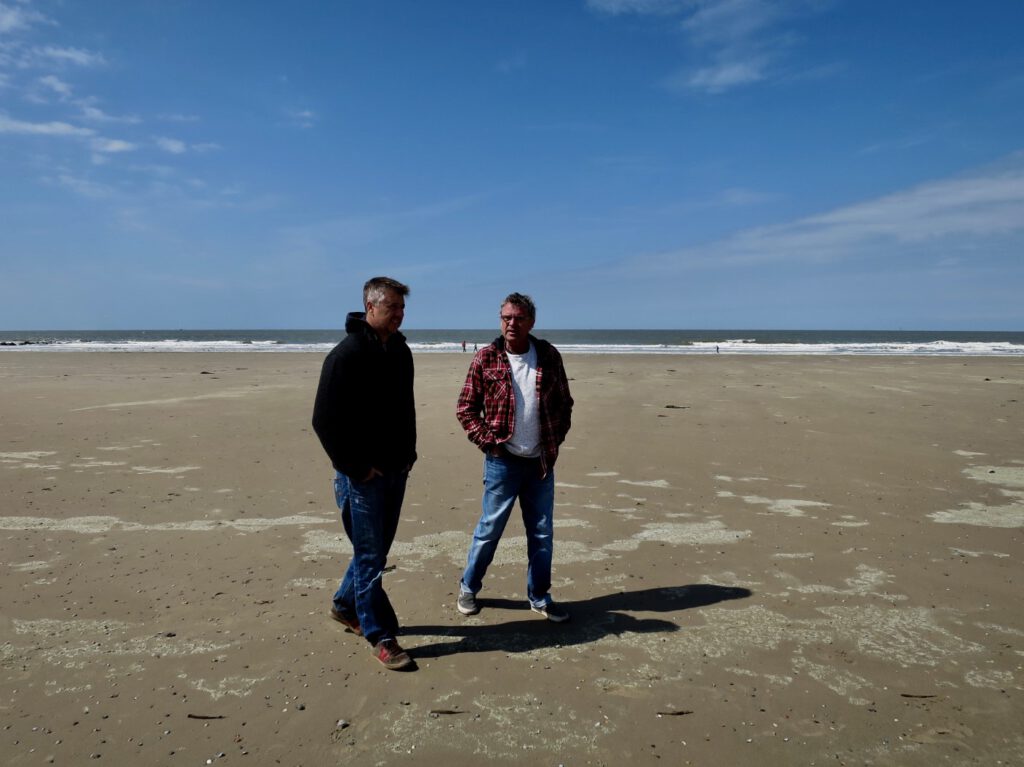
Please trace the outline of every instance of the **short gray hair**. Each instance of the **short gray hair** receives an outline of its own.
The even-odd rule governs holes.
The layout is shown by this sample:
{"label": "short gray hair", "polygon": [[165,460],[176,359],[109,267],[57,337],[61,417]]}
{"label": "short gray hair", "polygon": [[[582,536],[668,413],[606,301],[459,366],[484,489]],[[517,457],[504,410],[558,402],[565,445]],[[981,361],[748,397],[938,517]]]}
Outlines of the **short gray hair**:
{"label": "short gray hair", "polygon": [[370,278],[364,285],[363,292],[364,305],[372,302],[374,306],[378,305],[385,299],[387,291],[393,291],[404,297],[408,295],[410,291],[408,286],[392,278],[381,276]]}
{"label": "short gray hair", "polygon": [[521,308],[528,316],[531,322],[536,320],[536,309],[532,298],[528,295],[515,292],[508,295],[503,301],[500,308],[508,304]]}

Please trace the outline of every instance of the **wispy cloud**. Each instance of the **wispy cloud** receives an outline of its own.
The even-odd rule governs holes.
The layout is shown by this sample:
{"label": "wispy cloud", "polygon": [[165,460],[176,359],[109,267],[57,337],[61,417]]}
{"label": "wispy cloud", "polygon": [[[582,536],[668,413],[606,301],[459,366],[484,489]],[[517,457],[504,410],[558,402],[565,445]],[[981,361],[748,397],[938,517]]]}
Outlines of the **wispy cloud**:
{"label": "wispy cloud", "polygon": [[902,136],[874,142],[862,147],[858,154],[863,155],[871,155],[889,152],[900,152],[924,145],[936,139],[934,133],[930,132],[917,135]]}
{"label": "wispy cloud", "polygon": [[61,173],[55,177],[44,180],[71,191],[83,197],[94,200],[112,198],[115,194],[115,190],[108,186],[67,173]]}
{"label": "wispy cloud", "polygon": [[712,268],[771,263],[817,263],[877,256],[878,252],[903,253],[925,244],[940,242],[950,250],[962,239],[977,243],[978,239],[1024,233],[1024,157],[1023,153],[1012,157],[998,167],[987,168],[970,174],[928,183],[906,190],[793,222],[748,230],[711,244],[652,256],[640,256],[630,260],[630,268],[640,268],[659,273],[681,272],[696,268]]}
{"label": "wispy cloud", "polygon": [[696,9],[683,21],[683,27],[692,37],[695,42],[719,46],[744,44],[762,34],[780,19],[793,14],[797,4],[792,2],[760,0],[701,0],[687,5]]}
{"label": "wispy cloud", "polygon": [[127,141],[117,139],[95,138],[90,143],[92,150],[96,152],[111,154],[134,151],[138,148],[137,145]]}
{"label": "wispy cloud", "polygon": [[22,4],[14,5],[6,3],[0,3],[0,34],[6,34],[28,28],[34,24],[48,22],[47,18],[41,13],[31,9]]}
{"label": "wispy cloud", "polygon": [[307,129],[314,127],[317,118],[317,114],[311,110],[307,109],[288,109],[285,114],[289,120],[290,124],[296,127]]}
{"label": "wispy cloud", "polygon": [[33,48],[31,55],[38,62],[48,61],[61,64],[68,64],[85,67],[99,66],[105,64],[106,60],[102,54],[79,48],[69,47],[62,47],[49,45],[47,46]]}
{"label": "wispy cloud", "polygon": [[692,4],[691,0],[587,0],[587,5],[594,10],[613,15],[618,15],[630,13],[641,14],[652,14],[667,15],[681,12],[688,6]]}
{"label": "wispy cloud", "polygon": [[106,64],[106,58],[100,53],[80,48],[50,45],[29,47],[23,41],[15,39],[6,41],[0,39],[0,66],[19,70],[44,69],[61,69],[69,66],[82,67],[98,67]]}
{"label": "wispy cloud", "polygon": [[72,93],[72,86],[53,75],[43,76],[37,79],[38,84],[50,90],[55,93],[60,97],[66,99],[71,97]]}
{"label": "wispy cloud", "polygon": [[171,154],[180,155],[190,151],[198,153],[202,153],[219,150],[221,146],[214,142],[200,142],[190,144],[182,140],[175,138],[158,136],[153,138],[154,143],[157,147],[166,152]]}
{"label": "wispy cloud", "polygon": [[[135,114],[110,111],[97,96],[80,93],[73,78],[76,70],[106,66],[108,60],[102,52],[74,44],[39,37],[39,30],[32,27],[59,25],[34,9],[31,0],[0,0],[0,90],[14,92],[38,108],[32,121],[22,120],[0,110],[0,134],[61,138],[85,138],[80,144],[92,166],[107,165],[116,155],[147,149],[157,149],[172,155],[181,155],[187,152],[206,153],[220,149],[220,145],[211,141],[187,142],[178,138],[162,135],[155,136],[133,135],[128,126],[141,125],[144,119]],[[197,122],[199,118],[192,114],[161,114],[157,119],[178,123]],[[99,134],[121,125],[127,136],[110,138]],[[300,120],[312,121],[312,113],[297,113]],[[73,119],[68,120],[69,106],[77,112]],[[49,106],[49,119],[45,118]]]}
{"label": "wispy cloud", "polygon": [[670,90],[685,90],[690,89],[703,91],[712,94],[717,94],[736,87],[755,83],[766,79],[770,58],[765,56],[751,56],[743,60],[725,60],[693,70],[682,71],[665,79],[664,83]]}
{"label": "wispy cloud", "polygon": [[[699,63],[685,67],[663,79],[663,86],[675,91],[694,91],[717,94],[739,87],[774,79],[791,79],[799,74],[789,70],[786,65],[788,55],[798,42],[798,37],[787,27],[800,17],[821,11],[829,5],[829,0],[588,0],[588,6],[596,11],[612,15],[632,14],[670,18],[685,37],[689,48]],[[835,69],[819,66],[815,70],[820,75]]]}
{"label": "wispy cloud", "polygon": [[0,133],[27,135],[71,137],[86,137],[94,135],[93,129],[78,127],[62,121],[38,122],[28,122],[14,119],[0,113]]}
{"label": "wispy cloud", "polygon": [[797,14],[800,3],[788,2],[769,2],[765,0],[702,0],[692,14],[685,19],[682,26],[694,47],[709,57],[708,63],[688,73],[680,73],[668,81],[670,85],[686,87],[711,93],[720,93],[735,87],[750,84],[766,79],[783,51],[792,44],[791,37],[774,29],[782,20]]}
{"label": "wispy cloud", "polygon": [[141,119],[135,115],[110,115],[94,105],[95,99],[85,99],[78,102],[81,109],[83,118],[92,122],[109,123],[136,124],[140,123]]}
{"label": "wispy cloud", "polygon": [[184,154],[187,150],[187,143],[178,139],[166,137],[155,137],[154,142],[159,148],[166,152],[173,154]]}

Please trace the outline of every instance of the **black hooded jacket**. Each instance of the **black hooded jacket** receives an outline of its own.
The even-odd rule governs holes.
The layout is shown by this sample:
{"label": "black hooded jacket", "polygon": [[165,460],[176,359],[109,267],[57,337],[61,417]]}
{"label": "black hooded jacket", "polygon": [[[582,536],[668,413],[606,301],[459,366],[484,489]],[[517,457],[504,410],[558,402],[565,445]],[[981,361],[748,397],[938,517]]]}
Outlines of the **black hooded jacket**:
{"label": "black hooded jacket", "polygon": [[328,355],[324,361],[314,407],[312,425],[335,469],[356,481],[362,481],[374,467],[382,471],[401,470],[411,466],[416,459],[416,431],[413,386],[414,371],[412,355],[403,335],[396,332],[383,344],[374,330],[367,324],[363,313],[350,313],[346,320],[347,336]]}

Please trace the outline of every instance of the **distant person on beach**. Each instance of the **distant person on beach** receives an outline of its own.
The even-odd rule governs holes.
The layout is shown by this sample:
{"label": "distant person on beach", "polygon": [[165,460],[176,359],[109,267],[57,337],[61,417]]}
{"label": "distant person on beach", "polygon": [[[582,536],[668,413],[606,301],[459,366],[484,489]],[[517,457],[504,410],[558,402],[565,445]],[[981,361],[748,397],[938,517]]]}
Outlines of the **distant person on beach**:
{"label": "distant person on beach", "polygon": [[560,354],[549,342],[531,336],[537,311],[531,297],[513,292],[502,303],[499,314],[501,335],[474,355],[457,404],[457,416],[469,439],[484,452],[484,467],[482,513],[471,541],[456,607],[465,616],[480,612],[476,597],[518,497],[527,538],[527,595],[531,609],[553,622],[567,621],[570,614],[550,597],[553,540],[554,468],[560,446],[570,428],[573,403]]}
{"label": "distant person on beach", "polygon": [[463,354],[465,352],[466,352],[467,345],[465,340],[463,340],[461,344]]}
{"label": "distant person on beach", "polygon": [[363,293],[364,312],[349,313],[346,320],[346,338],[336,345],[324,361],[314,408],[312,425],[336,471],[334,490],[346,535],[352,543],[353,556],[330,607],[330,616],[370,642],[376,659],[389,669],[409,668],[414,662],[395,640],[400,625],[382,584],[386,561],[397,530],[408,474],[417,457],[412,355],[404,337],[398,330],[403,320],[408,286],[388,277],[374,277],[365,283]]}

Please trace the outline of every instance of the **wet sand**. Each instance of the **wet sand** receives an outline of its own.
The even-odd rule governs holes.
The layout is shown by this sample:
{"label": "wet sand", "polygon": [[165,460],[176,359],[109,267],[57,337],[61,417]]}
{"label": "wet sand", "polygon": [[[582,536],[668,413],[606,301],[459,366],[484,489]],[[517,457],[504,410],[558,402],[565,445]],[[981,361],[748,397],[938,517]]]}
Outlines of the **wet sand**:
{"label": "wet sand", "polygon": [[420,355],[416,357],[420,448],[386,582],[419,669],[389,673],[372,658],[368,646],[326,615],[349,550],[331,497],[330,468],[308,423],[321,357],[302,354],[103,354],[0,352],[0,721],[3,764],[517,764],[555,765],[686,764],[1010,765],[1024,763],[1024,613],[1021,602],[1024,507],[1024,359],[569,356],[565,361],[578,407],[557,471],[554,593],[574,614],[570,624],[549,624],[526,609],[522,527],[514,518],[481,593],[482,613],[466,620],[453,609],[458,580],[479,505],[481,459],[454,419],[454,404],[470,355]]}

